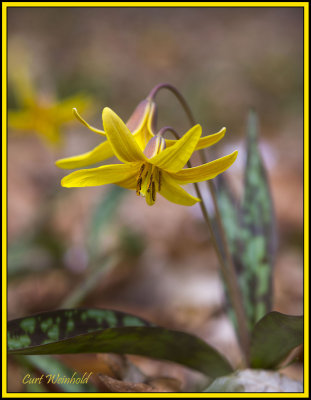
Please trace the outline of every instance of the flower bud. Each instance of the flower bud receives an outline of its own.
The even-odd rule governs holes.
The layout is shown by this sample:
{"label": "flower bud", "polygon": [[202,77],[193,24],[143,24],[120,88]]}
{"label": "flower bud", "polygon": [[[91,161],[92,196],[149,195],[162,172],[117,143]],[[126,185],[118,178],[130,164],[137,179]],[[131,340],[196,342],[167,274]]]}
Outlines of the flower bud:
{"label": "flower bud", "polygon": [[144,154],[145,154],[147,158],[151,159],[153,157],[158,154],[165,149],[166,145],[165,140],[162,136],[158,135],[150,139],[146,146],[144,150]]}
{"label": "flower bud", "polygon": [[126,124],[129,130],[133,133],[135,132],[142,127],[143,124],[147,122],[147,118],[149,120],[150,128],[153,129],[155,124],[156,114],[156,104],[148,99],[144,99],[146,100],[141,101],[136,108],[130,117]]}

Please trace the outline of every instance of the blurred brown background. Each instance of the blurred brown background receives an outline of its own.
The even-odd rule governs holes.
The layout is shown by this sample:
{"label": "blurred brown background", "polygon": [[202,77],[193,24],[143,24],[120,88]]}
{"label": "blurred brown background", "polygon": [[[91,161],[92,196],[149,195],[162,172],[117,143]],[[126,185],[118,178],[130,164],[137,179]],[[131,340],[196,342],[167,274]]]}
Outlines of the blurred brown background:
{"label": "blurred brown background", "polygon": [[[279,235],[279,243],[274,282],[274,309],[289,314],[300,314],[303,308],[303,43],[303,10],[299,8],[39,8],[9,8],[8,13],[8,47],[9,77],[15,62],[23,64],[22,52],[27,53],[31,71],[39,92],[52,93],[60,99],[78,92],[86,93],[94,98],[94,106],[87,116],[89,122],[101,128],[101,109],[107,105],[126,120],[138,102],[144,98],[154,85],[163,82],[173,83],[185,96],[205,134],[215,132],[223,126],[227,127],[227,135],[216,147],[220,156],[236,148],[240,150],[238,160],[228,173],[236,189],[240,191],[243,169],[246,115],[251,107],[257,111],[260,123],[262,153],[269,175],[275,205]],[[103,255],[118,242],[121,231],[127,230],[135,234],[145,245],[141,254],[132,261],[124,259],[104,277],[82,302],[83,306],[106,307],[131,312],[166,326],[195,333],[214,345],[235,364],[240,358],[231,326],[223,311],[223,292],[218,273],[217,261],[197,205],[190,208],[176,206],[161,198],[152,208],[132,192],[128,192],[122,200],[113,220],[100,239],[100,248]],[[9,266],[8,310],[10,319],[45,310],[59,308],[68,295],[88,277],[90,267],[87,248],[88,226],[91,214],[107,187],[70,189],[60,188],[60,179],[67,173],[54,167],[55,159],[88,151],[102,140],[77,122],[73,121],[72,125],[64,130],[64,147],[54,150],[35,135],[16,135],[9,131],[8,148],[8,232],[9,246],[22,246],[26,238],[38,233],[43,243],[31,242],[19,259]],[[159,126],[170,124],[183,133],[188,129],[188,123],[176,100],[167,91],[159,95]],[[137,358],[135,362],[151,374],[167,374],[181,380],[186,389],[188,376],[184,370]],[[19,367],[12,363],[9,378],[11,390],[23,391],[18,379]],[[287,370],[289,376],[302,379],[301,364]],[[66,361],[78,369],[78,357],[70,356]],[[17,107],[9,85],[9,108]],[[90,363],[102,362],[92,356]],[[17,44],[24,49],[19,56]]]}

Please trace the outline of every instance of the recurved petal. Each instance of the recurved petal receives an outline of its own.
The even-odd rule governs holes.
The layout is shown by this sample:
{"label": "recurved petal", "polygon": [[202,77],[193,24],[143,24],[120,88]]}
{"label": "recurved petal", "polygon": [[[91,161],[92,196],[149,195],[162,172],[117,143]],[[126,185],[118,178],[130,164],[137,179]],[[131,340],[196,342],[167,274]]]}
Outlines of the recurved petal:
{"label": "recurved petal", "polygon": [[226,132],[226,128],[224,127],[218,132],[214,134],[209,135],[200,138],[195,149],[196,150],[198,150],[211,146],[221,140],[224,136]]}
{"label": "recurved petal", "polygon": [[[209,135],[200,138],[195,148],[195,150],[199,150],[204,148],[209,147],[221,140],[224,136],[226,132],[226,128],[222,128],[220,131],[214,134]],[[176,140],[167,140],[166,138],[166,145],[167,147],[171,147],[173,145],[178,141]]]}
{"label": "recurved petal", "polygon": [[63,169],[73,169],[80,168],[94,164],[98,162],[103,161],[114,156],[114,154],[110,144],[107,140],[90,151],[79,155],[61,159],[55,162],[56,166]]}
{"label": "recurved petal", "polygon": [[105,132],[110,143],[114,153],[118,158],[120,160],[126,163],[140,161],[146,161],[147,159],[138,145],[130,131],[122,120],[110,109],[106,107],[103,111],[103,123]]}
{"label": "recurved petal", "polygon": [[[139,127],[135,130],[133,130],[130,126],[128,122],[127,121],[127,126],[133,134],[135,138],[135,140],[138,144],[142,151],[144,150],[147,144],[154,135],[155,135],[156,129],[157,108],[155,103],[151,101],[151,104],[147,111],[148,111],[146,117],[142,122]],[[146,101],[149,105],[149,100],[145,100]]]}
{"label": "recurved petal", "polygon": [[96,168],[90,169],[85,169],[74,172],[66,176],[62,179],[61,184],[64,187],[81,187],[98,186],[106,184],[116,183],[117,185],[120,181],[124,187],[127,181],[132,182],[132,178],[137,175],[139,167],[139,163],[129,163],[127,164],[123,164],[107,165]]}
{"label": "recurved petal", "polygon": [[175,142],[175,144],[169,148],[167,148],[149,160],[151,163],[162,169],[172,172],[176,172],[182,169],[187,162],[190,158],[197,144],[201,134],[202,130],[201,125],[194,125],[187,133],[182,136],[182,138]]}
{"label": "recurved petal", "polygon": [[223,172],[231,166],[235,160],[237,156],[238,152],[236,151],[228,155],[213,161],[202,165],[197,167],[183,169],[176,173],[169,173],[174,180],[180,184],[184,184],[204,181],[215,177],[219,174]]}
{"label": "recurved petal", "polygon": [[84,125],[89,129],[94,132],[101,135],[106,136],[106,133],[104,131],[94,127],[86,122],[78,112],[76,108],[73,108],[72,110],[75,116],[79,121],[80,122]]}
{"label": "recurved petal", "polygon": [[164,172],[163,171],[162,176],[161,188],[159,193],[165,198],[170,201],[174,203],[186,206],[191,206],[200,201],[200,199],[190,195],[173,180],[168,173]]}

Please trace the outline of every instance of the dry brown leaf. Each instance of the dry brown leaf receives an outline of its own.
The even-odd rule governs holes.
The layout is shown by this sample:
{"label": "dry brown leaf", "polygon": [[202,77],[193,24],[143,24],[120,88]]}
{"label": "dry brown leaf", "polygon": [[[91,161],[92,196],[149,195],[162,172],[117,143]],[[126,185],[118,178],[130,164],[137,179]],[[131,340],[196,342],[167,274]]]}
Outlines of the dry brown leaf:
{"label": "dry brown leaf", "polygon": [[99,375],[99,378],[104,385],[104,389],[106,392],[113,393],[121,393],[150,392],[154,392],[157,390],[155,390],[150,386],[146,384],[142,383],[135,383],[125,382],[103,375]]}
{"label": "dry brown leaf", "polygon": [[107,375],[110,377],[117,379],[122,379],[125,373],[127,366],[127,361],[125,357],[125,356],[114,354],[107,353],[105,354],[97,354],[97,359],[101,361],[106,367],[109,372],[107,373],[105,370],[105,375]]}
{"label": "dry brown leaf", "polygon": [[115,393],[128,393],[151,392],[175,392],[180,390],[180,383],[178,380],[171,378],[153,378],[149,380],[145,383],[134,383],[121,381],[110,377],[105,375],[100,374],[99,377],[100,381],[104,384],[104,388],[106,392]]}
{"label": "dry brown leaf", "polygon": [[167,377],[160,377],[156,378],[148,379],[145,383],[151,386],[155,391],[160,392],[177,392],[181,391],[181,383],[178,379]]}

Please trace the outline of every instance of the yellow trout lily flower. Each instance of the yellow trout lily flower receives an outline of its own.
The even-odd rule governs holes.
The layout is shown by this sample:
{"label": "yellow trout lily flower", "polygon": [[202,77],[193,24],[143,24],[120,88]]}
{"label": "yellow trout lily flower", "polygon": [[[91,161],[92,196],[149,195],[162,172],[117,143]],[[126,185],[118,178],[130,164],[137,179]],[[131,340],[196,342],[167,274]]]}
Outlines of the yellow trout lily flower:
{"label": "yellow trout lily flower", "polygon": [[153,205],[156,200],[156,194],[158,193],[171,202],[190,207],[201,200],[190,195],[180,186],[189,183],[204,181],[212,178],[224,171],[233,163],[237,155],[237,151],[209,163],[197,167],[183,169],[198,145],[202,130],[200,125],[196,125],[183,135],[181,139],[177,140],[169,147],[165,148],[166,140],[160,136],[155,136],[150,139],[143,150],[125,123],[109,108],[104,108],[103,113],[103,123],[107,141],[111,147],[114,154],[123,164],[106,165],[96,168],[75,171],[62,179],[61,184],[65,187],[79,187],[96,186],[113,183],[129,189],[136,190],[137,195],[144,196],[148,205]]}
{"label": "yellow trout lily flower", "polygon": [[[151,138],[155,136],[157,111],[155,102],[148,98],[140,102],[129,119],[126,123],[127,128],[129,129],[138,145],[143,152]],[[106,140],[90,151],[80,155],[69,157],[56,161],[56,165],[60,168],[65,169],[73,169],[85,167],[108,159],[114,156],[114,152],[110,142]],[[222,128],[219,132],[200,138],[196,146],[195,150],[203,149],[216,143],[225,135],[226,129]],[[96,133],[106,137],[105,131],[96,128],[87,123],[78,112],[75,107],[73,111],[78,120],[88,128]],[[166,147],[170,147],[176,143],[176,140],[166,140]]]}

